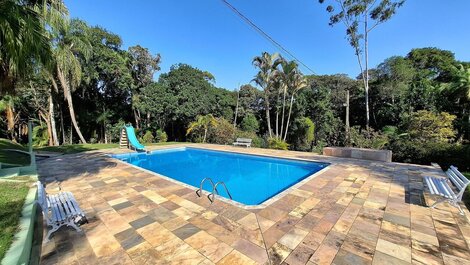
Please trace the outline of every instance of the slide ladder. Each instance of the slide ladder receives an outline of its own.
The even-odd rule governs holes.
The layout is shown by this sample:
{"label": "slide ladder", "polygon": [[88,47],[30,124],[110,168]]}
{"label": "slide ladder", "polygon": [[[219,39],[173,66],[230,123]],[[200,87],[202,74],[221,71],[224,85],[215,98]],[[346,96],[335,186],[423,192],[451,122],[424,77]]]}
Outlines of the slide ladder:
{"label": "slide ladder", "polygon": [[124,147],[125,146],[130,149],[133,149],[137,151],[145,151],[145,146],[140,143],[136,137],[134,128],[130,125],[126,125],[121,131],[120,140],[120,147]]}

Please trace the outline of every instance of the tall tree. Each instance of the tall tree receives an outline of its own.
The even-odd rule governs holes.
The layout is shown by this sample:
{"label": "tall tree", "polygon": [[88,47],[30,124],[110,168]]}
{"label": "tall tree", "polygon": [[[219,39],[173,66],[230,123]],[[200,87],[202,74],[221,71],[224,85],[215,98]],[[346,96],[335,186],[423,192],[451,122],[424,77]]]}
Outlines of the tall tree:
{"label": "tall tree", "polygon": [[28,74],[34,61],[43,63],[45,65],[49,64],[52,56],[51,47],[46,29],[46,21],[49,26],[57,24],[68,11],[61,0],[9,0],[0,2],[0,44],[0,95],[13,89],[17,77]]}
{"label": "tall tree", "polygon": [[[390,19],[396,12],[396,10],[404,4],[405,0],[400,0],[396,1],[392,0],[335,0],[332,4],[327,6],[326,11],[331,14],[329,25],[332,26],[338,23],[343,23],[346,28],[346,33],[349,42],[355,51],[362,76],[365,90],[366,124],[368,128],[370,123],[369,98],[369,33],[379,25]],[[322,4],[326,0],[318,0]]]}
{"label": "tall tree", "polygon": [[133,77],[135,81],[132,97],[134,116],[137,128],[140,128],[140,121],[141,119],[139,110],[134,103],[138,103],[142,88],[146,87],[152,82],[154,73],[160,70],[161,57],[159,53],[155,56],[152,55],[147,48],[142,47],[139,45],[129,47],[128,51],[131,59],[130,61],[132,72]]}
{"label": "tall tree", "polygon": [[73,104],[72,93],[79,84],[82,77],[82,73],[81,60],[87,61],[91,53],[91,44],[87,38],[88,30],[89,29],[85,22],[75,19],[71,21],[69,26],[57,33],[55,41],[56,43],[54,53],[56,64],[56,73],[61,85],[66,102],[67,102],[72,124],[82,143],[87,143],[81,131],[77,122]]}
{"label": "tall tree", "polygon": [[278,53],[271,54],[264,52],[259,56],[255,57],[252,62],[254,66],[258,68],[259,70],[255,77],[253,81],[263,89],[264,93],[264,99],[266,119],[267,124],[268,128],[269,137],[272,137],[273,133],[271,125],[270,108],[270,97],[273,92],[276,80],[275,78],[278,66],[281,64],[282,60]]}

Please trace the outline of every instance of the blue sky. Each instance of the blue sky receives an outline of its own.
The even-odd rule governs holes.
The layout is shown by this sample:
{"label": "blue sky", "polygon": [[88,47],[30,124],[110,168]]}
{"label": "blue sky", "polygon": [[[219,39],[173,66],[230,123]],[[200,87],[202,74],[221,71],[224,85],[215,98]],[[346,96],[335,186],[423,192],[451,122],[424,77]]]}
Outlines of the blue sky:
{"label": "blue sky", "polygon": [[[217,86],[233,90],[240,84],[249,83],[257,71],[251,64],[252,58],[263,51],[274,52],[278,51],[273,45],[257,33],[230,10],[219,0],[160,0],[156,1],[94,0],[66,0],[71,16],[80,18],[92,25],[99,25],[121,36],[124,48],[138,44],[148,48],[153,54],[160,53],[162,57],[161,72],[167,72],[172,64],[185,63],[210,72],[215,76]],[[340,25],[329,27],[326,5],[320,5],[317,0],[298,0],[292,1],[270,0],[230,0],[228,1],[318,74],[346,73],[354,78],[360,72],[354,52],[345,39],[344,28]],[[453,51],[458,60],[470,61],[470,27],[467,21],[470,0],[408,0],[405,4],[391,20],[373,30],[370,37],[370,65],[375,66],[392,55],[406,55],[412,48],[423,47],[436,47]],[[302,69],[303,73],[310,74],[307,69]]]}

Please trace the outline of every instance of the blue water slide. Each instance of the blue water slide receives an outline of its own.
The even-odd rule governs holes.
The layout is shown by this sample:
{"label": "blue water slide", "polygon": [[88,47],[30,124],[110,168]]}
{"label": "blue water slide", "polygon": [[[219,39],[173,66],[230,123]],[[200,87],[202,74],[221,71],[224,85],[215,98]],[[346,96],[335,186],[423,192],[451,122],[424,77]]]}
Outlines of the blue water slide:
{"label": "blue water slide", "polygon": [[128,140],[131,146],[135,148],[137,150],[144,150],[145,148],[145,146],[140,143],[137,138],[135,134],[135,130],[134,130],[133,126],[129,125],[129,126],[126,125],[125,127]]}

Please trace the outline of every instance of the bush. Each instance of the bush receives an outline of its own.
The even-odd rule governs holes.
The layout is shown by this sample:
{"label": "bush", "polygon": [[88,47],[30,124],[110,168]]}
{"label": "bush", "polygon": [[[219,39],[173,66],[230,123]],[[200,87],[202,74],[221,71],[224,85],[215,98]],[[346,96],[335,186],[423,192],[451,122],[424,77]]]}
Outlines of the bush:
{"label": "bush", "polygon": [[143,139],[141,139],[143,143],[152,143],[154,141],[154,137],[152,133],[150,132],[152,131],[146,131],[146,132],[142,138]]}
{"label": "bush", "polygon": [[455,137],[455,133],[453,123],[457,116],[444,112],[438,114],[425,110],[421,110],[411,114],[410,120],[408,124],[408,132],[410,136],[414,141],[427,142],[448,142]]}
{"label": "bush", "polygon": [[467,162],[470,161],[470,145],[466,145],[447,143],[443,142],[439,143],[433,142],[428,142],[422,143],[414,141],[401,139],[392,142],[389,146],[393,153],[393,161],[399,162],[429,165],[433,162],[438,163],[443,169],[447,169],[450,165],[454,165],[462,171],[470,171],[470,164]]}
{"label": "bush", "polygon": [[287,150],[289,146],[286,142],[282,140],[277,138],[271,137],[272,138],[268,138],[268,148],[272,149],[283,150]]}
{"label": "bush", "polygon": [[352,146],[360,148],[383,149],[386,147],[389,142],[389,138],[387,133],[383,133],[375,131],[371,128],[367,129],[362,129],[358,126],[354,126],[350,128],[350,142]]}
{"label": "bush", "polygon": [[234,140],[236,132],[236,130],[233,125],[233,124],[223,118],[217,118],[217,122],[215,126],[210,127],[208,133],[208,137],[207,141],[211,143],[220,144],[232,144]]}
{"label": "bush", "polygon": [[291,133],[290,138],[291,145],[291,149],[295,150],[304,151],[312,151],[312,145],[314,138],[314,134],[315,126],[311,119],[307,117],[301,117],[296,119],[295,119],[292,125]]}
{"label": "bush", "polygon": [[161,142],[167,142],[168,138],[168,137],[165,131],[164,131],[160,129],[156,131],[156,135],[155,140],[160,143]]}
{"label": "bush", "polygon": [[259,129],[259,123],[255,116],[253,114],[249,113],[243,118],[243,119],[241,123],[241,129],[244,131],[257,133]]}

